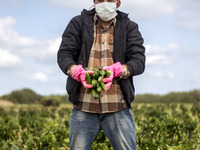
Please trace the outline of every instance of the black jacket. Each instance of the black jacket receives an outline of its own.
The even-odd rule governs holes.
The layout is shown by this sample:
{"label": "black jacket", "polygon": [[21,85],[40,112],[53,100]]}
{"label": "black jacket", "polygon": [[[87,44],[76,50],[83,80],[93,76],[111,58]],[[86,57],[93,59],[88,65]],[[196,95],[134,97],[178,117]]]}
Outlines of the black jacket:
{"label": "black jacket", "polygon": [[[120,79],[119,82],[122,92],[127,103],[130,108],[131,103],[134,99],[134,95],[135,91],[132,77],[140,74],[144,72],[145,66],[145,48],[143,45],[143,39],[138,29],[138,25],[130,20],[127,14],[123,13],[124,12],[117,11],[118,15],[116,16],[117,20],[114,30],[114,51],[113,56],[114,62],[118,61],[122,64],[126,64],[130,72],[130,76],[126,79]],[[75,64],[82,64],[82,66],[86,68],[89,60],[90,52],[93,43],[94,31],[94,18],[95,10],[93,9],[89,11],[85,10],[82,11],[81,15],[74,17],[69,23],[64,32],[62,36],[62,40],[57,56],[57,60],[60,67],[62,71],[66,74],[68,69]],[[67,84],[66,88],[69,95],[69,100],[75,104],[78,98],[80,89],[81,83],[77,81],[70,77],[67,77]]]}

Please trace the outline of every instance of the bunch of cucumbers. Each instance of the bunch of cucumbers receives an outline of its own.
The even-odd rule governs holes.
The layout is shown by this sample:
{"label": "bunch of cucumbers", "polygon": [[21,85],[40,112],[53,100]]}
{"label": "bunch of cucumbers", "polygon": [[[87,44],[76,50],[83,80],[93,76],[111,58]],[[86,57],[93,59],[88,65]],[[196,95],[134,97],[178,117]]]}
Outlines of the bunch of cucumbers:
{"label": "bunch of cucumbers", "polygon": [[104,82],[102,82],[102,79],[109,77],[111,73],[109,70],[102,70],[102,67],[97,68],[99,69],[93,69],[85,68],[86,72],[88,70],[94,71],[94,73],[92,74],[86,73],[86,80],[87,84],[92,84],[93,86],[93,88],[87,88],[86,92],[88,93],[92,93],[92,95],[94,99],[98,99],[99,97],[99,93],[103,91],[104,90],[106,90],[106,87]]}

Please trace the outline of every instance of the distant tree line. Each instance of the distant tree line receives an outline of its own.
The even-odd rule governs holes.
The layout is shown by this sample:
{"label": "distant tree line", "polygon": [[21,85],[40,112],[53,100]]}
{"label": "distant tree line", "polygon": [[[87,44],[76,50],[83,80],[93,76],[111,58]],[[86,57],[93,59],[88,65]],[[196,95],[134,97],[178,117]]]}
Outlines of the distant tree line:
{"label": "distant tree line", "polygon": [[150,102],[161,102],[166,103],[177,102],[194,103],[198,102],[199,100],[199,94],[198,96],[199,90],[192,90],[194,91],[184,92],[171,92],[167,94],[163,95],[149,94],[140,94],[136,95],[135,100],[135,102],[152,103]]}
{"label": "distant tree line", "polygon": [[24,88],[24,89],[12,91],[10,94],[4,95],[1,98],[1,99],[10,101],[16,104],[28,104],[39,103],[45,106],[59,106],[60,103],[68,103],[68,95],[57,95],[43,96],[38,94],[32,90],[27,88]]}
{"label": "distant tree line", "polygon": [[[52,105],[57,106],[61,103],[69,103],[68,97],[67,93],[66,95],[57,95],[43,96],[38,94],[32,90],[27,88],[19,90],[17,90],[13,91],[9,94],[1,96],[1,99],[7,100],[12,102],[16,104],[28,104],[39,103],[44,105],[45,106],[50,106]],[[150,94],[137,94],[135,97],[135,102],[149,103],[158,102],[169,103],[174,102],[178,102],[193,103],[198,102],[199,99],[200,101],[200,97],[199,90],[192,90],[194,91],[184,92],[172,92],[164,95]]]}

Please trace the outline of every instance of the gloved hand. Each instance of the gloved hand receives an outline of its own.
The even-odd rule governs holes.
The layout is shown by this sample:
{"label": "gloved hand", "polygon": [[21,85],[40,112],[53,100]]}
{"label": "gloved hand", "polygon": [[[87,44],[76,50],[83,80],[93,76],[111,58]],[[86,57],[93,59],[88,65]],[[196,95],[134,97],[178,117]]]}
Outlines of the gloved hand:
{"label": "gloved hand", "polygon": [[104,85],[106,86],[106,90],[103,91],[108,91],[108,90],[111,86],[112,85],[112,81],[110,82],[108,82]]}
{"label": "gloved hand", "polygon": [[88,71],[90,70],[86,71],[82,66],[83,65],[77,65],[72,71],[71,76],[72,74],[72,78],[82,83],[82,85],[86,88],[91,88],[94,86],[91,84],[87,84],[86,81],[86,72],[90,73],[88,74],[92,74],[95,72],[93,71]]}
{"label": "gloved hand", "polygon": [[101,81],[106,82],[107,82],[106,86],[106,90],[104,91],[107,91],[110,87],[112,85],[112,81],[114,77],[118,77],[122,74],[123,70],[122,66],[120,62],[117,62],[112,65],[110,66],[105,66],[101,69],[104,70],[109,70],[111,73],[109,77],[107,78],[105,78]]}

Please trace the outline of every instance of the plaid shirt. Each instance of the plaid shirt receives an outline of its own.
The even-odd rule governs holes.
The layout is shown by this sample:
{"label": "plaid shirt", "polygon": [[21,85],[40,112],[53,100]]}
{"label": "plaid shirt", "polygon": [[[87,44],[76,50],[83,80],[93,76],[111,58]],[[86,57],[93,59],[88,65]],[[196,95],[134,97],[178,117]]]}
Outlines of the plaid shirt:
{"label": "plaid shirt", "polygon": [[[124,98],[121,90],[118,81],[121,78],[126,78],[128,77],[130,73],[126,65],[122,65],[123,69],[123,72],[120,78],[113,78],[113,82],[109,90],[107,91],[102,91],[99,95],[99,99],[95,99],[93,98],[91,93],[86,93],[86,89],[82,86],[81,86],[79,99],[77,103],[73,106],[85,112],[94,113],[106,113],[115,112],[123,109],[127,107],[127,104]],[[116,18],[114,18],[108,26],[104,28],[100,23],[97,16],[95,14],[94,19],[94,41],[93,45],[91,49],[88,66],[86,67],[97,69],[101,66],[109,66],[113,64],[113,35],[114,27],[116,22]],[[71,74],[70,73],[74,66],[72,66],[69,70],[68,74]]]}

